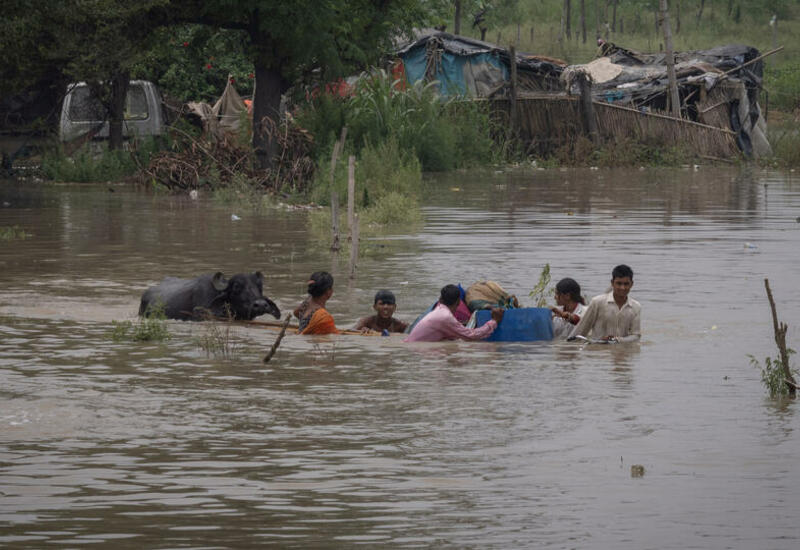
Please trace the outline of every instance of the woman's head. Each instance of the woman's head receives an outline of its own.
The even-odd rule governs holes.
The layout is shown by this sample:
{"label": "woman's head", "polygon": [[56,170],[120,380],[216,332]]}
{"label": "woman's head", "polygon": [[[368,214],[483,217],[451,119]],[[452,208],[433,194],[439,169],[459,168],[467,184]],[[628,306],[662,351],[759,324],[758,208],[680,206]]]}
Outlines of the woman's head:
{"label": "woman's head", "polygon": [[561,295],[574,302],[585,304],[585,300],[581,295],[581,289],[579,284],[572,278],[562,278],[556,285],[555,289],[557,298]]}
{"label": "woman's head", "polygon": [[312,274],[308,282],[308,294],[313,297],[316,298],[320,297],[333,288],[333,278],[330,273],[323,271],[319,271]]}

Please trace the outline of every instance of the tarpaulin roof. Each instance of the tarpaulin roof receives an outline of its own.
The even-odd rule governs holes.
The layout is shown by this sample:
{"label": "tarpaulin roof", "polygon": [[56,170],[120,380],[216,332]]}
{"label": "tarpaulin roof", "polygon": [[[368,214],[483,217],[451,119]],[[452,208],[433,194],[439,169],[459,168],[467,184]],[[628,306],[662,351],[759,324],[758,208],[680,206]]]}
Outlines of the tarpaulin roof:
{"label": "tarpaulin roof", "polygon": [[[404,61],[407,78],[412,83],[423,78],[440,81],[440,91],[445,95],[466,93],[475,96],[485,96],[508,79],[511,59],[510,51],[490,43],[444,32],[435,31],[424,35],[399,47],[395,52]],[[556,59],[517,52],[515,60],[521,80],[528,79],[534,88],[547,89],[559,87],[558,78],[566,64]]]}

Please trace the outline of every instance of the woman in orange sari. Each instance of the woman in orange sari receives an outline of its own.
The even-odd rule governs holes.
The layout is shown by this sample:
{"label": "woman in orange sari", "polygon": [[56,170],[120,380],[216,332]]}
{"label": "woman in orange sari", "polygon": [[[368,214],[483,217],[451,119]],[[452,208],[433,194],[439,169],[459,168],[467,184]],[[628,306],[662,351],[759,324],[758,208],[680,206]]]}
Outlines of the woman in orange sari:
{"label": "woman in orange sari", "polygon": [[327,272],[321,271],[312,274],[308,283],[308,297],[294,310],[294,314],[299,320],[298,333],[303,334],[336,334],[340,332],[336,327],[333,318],[325,308],[326,303],[333,294],[333,277]]}

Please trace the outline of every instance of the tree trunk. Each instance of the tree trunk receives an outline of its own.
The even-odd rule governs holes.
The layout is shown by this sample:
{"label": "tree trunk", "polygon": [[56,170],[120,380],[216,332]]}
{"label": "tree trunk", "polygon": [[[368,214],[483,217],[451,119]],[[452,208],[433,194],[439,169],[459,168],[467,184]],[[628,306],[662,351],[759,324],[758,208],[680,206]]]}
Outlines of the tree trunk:
{"label": "tree trunk", "polygon": [[676,5],[676,28],[675,32],[676,34],[680,33],[681,21],[681,6],[682,0],[677,0]]}
{"label": "tree trunk", "polygon": [[461,0],[455,0],[455,11],[454,32],[456,35],[460,35],[461,29]]}
{"label": "tree trunk", "polygon": [[580,0],[580,20],[582,36],[582,43],[585,44],[587,40],[586,23],[585,0]]}
{"label": "tree trunk", "polygon": [[665,47],[665,58],[667,69],[669,88],[669,95],[672,115],[675,118],[681,119],[681,107],[676,78],[674,63],[674,57],[671,32],[668,9],[667,0],[659,0],[661,15],[661,25],[664,31]]}
{"label": "tree trunk", "polygon": [[124,137],[123,133],[125,106],[130,78],[128,71],[122,71],[115,74],[111,80],[111,96],[109,106],[109,149],[114,150],[122,149]]}
{"label": "tree trunk", "polygon": [[612,32],[616,33],[617,11],[618,0],[613,0],[613,15],[611,29]]}
{"label": "tree trunk", "polygon": [[276,153],[276,135],[277,126],[280,121],[280,107],[281,95],[289,88],[279,70],[265,66],[257,60],[255,66],[255,91],[253,101],[253,133],[252,144],[258,169],[272,169],[273,159]]}
{"label": "tree trunk", "polygon": [[696,17],[696,21],[698,25],[699,24],[703,13],[705,0],[700,0],[700,2]]}
{"label": "tree trunk", "polygon": [[601,37],[600,24],[600,0],[595,0],[595,16],[596,14],[595,21],[596,23],[595,28],[596,40]]}
{"label": "tree trunk", "polygon": [[571,39],[571,0],[564,0],[565,6],[565,11],[566,27],[565,27],[567,39]]}

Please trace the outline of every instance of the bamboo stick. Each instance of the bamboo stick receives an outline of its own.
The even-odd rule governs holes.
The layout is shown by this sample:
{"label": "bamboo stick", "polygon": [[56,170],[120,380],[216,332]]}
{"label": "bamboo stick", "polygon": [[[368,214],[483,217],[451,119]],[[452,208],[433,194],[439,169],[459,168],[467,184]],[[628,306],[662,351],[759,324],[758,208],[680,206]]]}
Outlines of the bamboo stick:
{"label": "bamboo stick", "polygon": [[350,256],[350,279],[354,279],[356,275],[356,271],[359,246],[359,222],[358,215],[354,213],[354,221],[352,229],[352,238]]}
{"label": "bamboo stick", "polygon": [[280,332],[272,346],[267,354],[263,359],[263,363],[268,363],[275,353],[281,342],[286,332],[286,330],[291,320],[291,314],[287,315]]}

